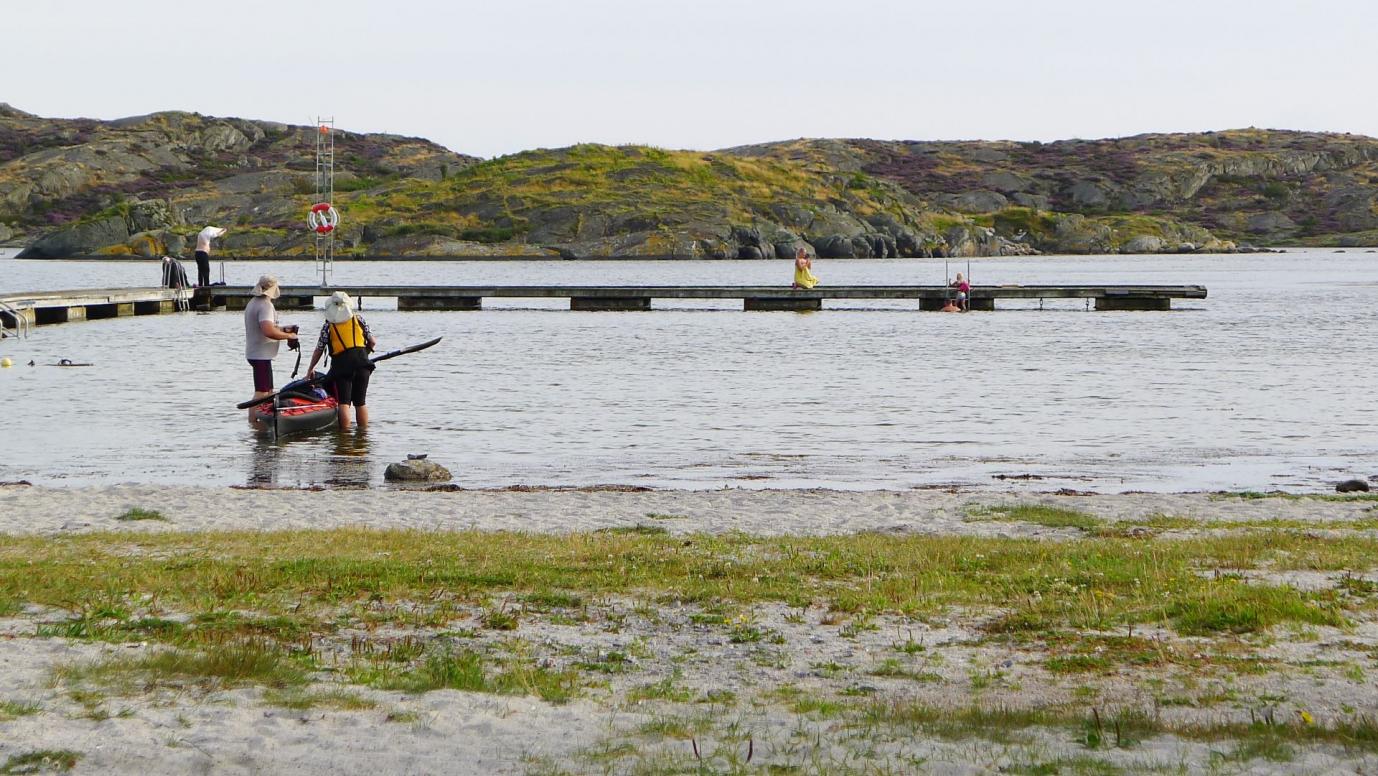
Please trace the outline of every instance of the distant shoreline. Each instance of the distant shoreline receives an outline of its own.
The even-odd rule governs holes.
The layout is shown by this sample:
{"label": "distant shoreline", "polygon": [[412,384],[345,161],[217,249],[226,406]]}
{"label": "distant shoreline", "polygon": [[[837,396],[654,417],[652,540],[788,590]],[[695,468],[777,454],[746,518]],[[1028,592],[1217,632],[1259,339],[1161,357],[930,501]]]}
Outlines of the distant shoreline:
{"label": "distant shoreline", "polygon": [[[788,261],[774,258],[748,259],[673,256],[669,255],[623,256],[596,256],[573,258],[553,256],[507,255],[382,255],[341,257],[333,259],[337,263],[378,262],[600,262],[671,261],[742,262],[764,263]],[[1028,256],[853,258],[824,259],[829,262],[872,261],[898,262],[920,260],[961,262],[959,261],[1017,260],[1103,256],[1128,257],[1140,254],[1057,254],[1050,253]],[[1166,253],[1142,254],[1146,258],[1173,256],[1206,255],[1239,255],[1255,253],[1286,253],[1298,251],[1310,251],[1335,253],[1356,252],[1378,253],[1378,247],[1334,248],[1318,248],[1303,246],[1281,246],[1231,253]],[[78,256],[62,258],[35,258],[22,260],[38,262],[69,262],[86,261],[139,263],[161,261],[156,257],[119,255],[115,256]],[[220,262],[312,262],[314,257],[274,255],[270,256],[212,256],[211,263]],[[189,258],[174,257],[181,261],[193,261]]]}

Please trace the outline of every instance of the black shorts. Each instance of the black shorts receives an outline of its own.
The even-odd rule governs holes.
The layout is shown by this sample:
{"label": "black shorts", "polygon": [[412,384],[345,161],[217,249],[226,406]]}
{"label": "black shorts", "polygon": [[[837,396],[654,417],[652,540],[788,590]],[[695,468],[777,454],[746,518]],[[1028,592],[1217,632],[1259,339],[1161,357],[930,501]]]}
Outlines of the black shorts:
{"label": "black shorts", "polygon": [[340,405],[365,406],[369,380],[374,366],[368,362],[367,353],[361,348],[349,350],[333,361],[331,369],[327,376],[327,384],[331,393]]}
{"label": "black shorts", "polygon": [[356,407],[363,407],[366,403],[366,396],[371,370],[367,369],[361,369],[348,375],[338,374],[330,375],[328,379],[329,390],[340,405],[352,405]]}

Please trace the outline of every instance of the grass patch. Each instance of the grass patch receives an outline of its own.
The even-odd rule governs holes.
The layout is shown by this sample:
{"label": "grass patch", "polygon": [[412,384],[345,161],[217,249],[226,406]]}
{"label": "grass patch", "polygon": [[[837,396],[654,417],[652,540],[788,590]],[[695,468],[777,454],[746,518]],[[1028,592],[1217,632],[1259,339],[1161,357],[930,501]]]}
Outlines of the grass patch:
{"label": "grass patch", "polygon": [[5,721],[14,719],[19,717],[32,715],[38,713],[41,709],[40,704],[33,702],[6,700],[0,700],[0,721]]}
{"label": "grass patch", "polygon": [[64,772],[72,770],[83,756],[81,753],[65,750],[38,750],[9,756],[4,763],[0,765],[0,774],[7,776],[11,774],[33,774],[47,772]]}
{"label": "grass patch", "polygon": [[481,653],[468,649],[457,651],[438,651],[430,654],[416,666],[401,667],[375,662],[352,665],[346,672],[351,681],[380,689],[419,693],[443,689],[511,695],[533,695],[552,703],[564,703],[577,696],[579,688],[577,674],[572,671],[558,671],[529,663],[515,657],[506,661],[498,671],[492,671]]}
{"label": "grass patch", "polygon": [[668,534],[668,530],[662,526],[648,525],[639,523],[632,526],[621,526],[597,529],[595,533],[610,534],[654,536]]}
{"label": "grass patch", "polygon": [[167,522],[168,520],[162,513],[156,510],[152,510],[135,507],[129,509],[115,518],[118,521],[162,521]]}
{"label": "grass patch", "polygon": [[1169,666],[1179,666],[1194,669],[1216,666],[1227,667],[1237,673],[1267,672],[1276,662],[1249,653],[1243,644],[1217,643],[1209,650],[1202,650],[1195,644],[1180,646],[1166,640],[1127,636],[1088,635],[1071,633],[1046,635],[1035,638],[1047,642],[1042,648],[1055,653],[1043,663],[1049,672],[1065,674],[1096,673],[1110,674],[1122,669],[1148,669]]}
{"label": "grass patch", "polygon": [[[13,537],[0,548],[0,611],[31,603],[79,611],[73,622],[44,627],[46,634],[110,640],[146,640],[200,647],[251,637],[294,648],[318,633],[353,624],[448,628],[462,605],[488,606],[495,597],[527,599],[553,606],[610,596],[743,607],[759,602],[828,605],[838,617],[855,616],[857,633],[872,614],[928,615],[953,607],[1001,610],[989,628],[994,632],[1035,633],[1071,629],[1111,631],[1134,624],[1171,624],[1188,633],[1241,633],[1283,624],[1344,625],[1342,594],[1253,584],[1212,572],[1255,569],[1366,572],[1378,557],[1378,541],[1361,535],[1317,538],[1281,531],[1135,540],[1090,536],[1074,542],[974,537],[888,536],[773,537],[607,533],[556,535],[475,532],[431,533],[343,529],[330,531]],[[132,613],[149,600],[169,610],[199,612],[186,624]],[[690,616],[696,624],[737,626],[711,609]],[[765,631],[741,629],[739,640],[772,638]]]}
{"label": "grass patch", "polygon": [[377,702],[343,688],[318,689],[306,689],[298,687],[281,689],[271,689],[264,693],[264,700],[267,704],[293,710],[306,710],[320,708],[348,711],[369,710],[378,707]]}
{"label": "grass patch", "polygon": [[1331,502],[1361,502],[1378,501],[1378,492],[1362,492],[1345,494],[1333,493],[1295,494],[1282,491],[1238,491],[1232,492],[1220,491],[1210,495],[1210,499],[1217,500],[1235,499],[1246,500],[1281,499],[1286,500],[1309,500]]}
{"label": "grass patch", "polygon": [[634,703],[649,700],[656,700],[680,703],[688,702],[694,699],[694,693],[678,684],[678,676],[672,676],[658,682],[637,686],[627,692],[627,700]]}
{"label": "grass patch", "polygon": [[919,733],[947,740],[986,740],[1004,744],[1025,740],[1031,728],[1071,731],[1086,748],[1131,748],[1148,739],[1169,735],[1195,741],[1236,743],[1231,759],[1289,759],[1292,746],[1327,744],[1367,752],[1378,752],[1378,723],[1363,715],[1338,720],[1329,725],[1258,720],[1251,723],[1169,723],[1145,711],[1130,706],[1112,710],[1057,707],[1035,708],[980,707],[937,708],[913,701],[872,702],[847,723],[853,727]]}
{"label": "grass patch", "polygon": [[115,688],[129,692],[161,687],[202,686],[205,690],[253,685],[281,688],[304,685],[307,680],[305,671],[288,657],[284,649],[270,642],[250,641],[223,645],[219,648],[203,652],[178,649],[165,649],[141,657],[121,658],[61,667],[54,670],[54,677],[71,685],[92,685]]}
{"label": "grass patch", "polygon": [[1039,504],[1014,504],[974,508],[969,513],[969,519],[1031,523],[1052,528],[1074,528],[1089,532],[1104,526],[1106,521],[1084,512]]}

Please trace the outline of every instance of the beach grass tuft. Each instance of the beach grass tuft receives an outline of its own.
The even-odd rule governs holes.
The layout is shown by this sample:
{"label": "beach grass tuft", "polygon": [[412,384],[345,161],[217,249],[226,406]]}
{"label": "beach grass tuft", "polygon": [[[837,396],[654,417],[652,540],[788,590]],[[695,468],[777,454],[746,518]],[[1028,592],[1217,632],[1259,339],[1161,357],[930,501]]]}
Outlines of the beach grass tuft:
{"label": "beach grass tuft", "polygon": [[169,521],[160,511],[134,507],[114,518],[119,521]]}
{"label": "beach grass tuft", "polygon": [[1074,528],[1088,532],[1103,527],[1105,521],[1086,512],[1041,504],[1008,504],[973,508],[968,514],[969,519],[1032,523],[1051,528]]}
{"label": "beach grass tuft", "polygon": [[7,776],[14,774],[34,774],[46,772],[66,772],[72,770],[83,755],[77,752],[63,749],[64,750],[37,750],[8,756],[4,763],[0,763],[0,775]]}
{"label": "beach grass tuft", "polygon": [[491,671],[487,660],[478,650],[435,650],[416,666],[399,667],[374,661],[359,663],[348,668],[346,672],[351,681],[384,690],[397,690],[410,693],[421,693],[443,689],[510,695],[533,695],[552,703],[564,703],[579,695],[578,675],[570,670],[559,671],[530,662],[518,656],[505,660],[497,671]]}
{"label": "beach grass tuft", "polygon": [[41,709],[41,705],[35,702],[8,700],[0,700],[0,721],[5,721],[14,719],[19,717],[32,715],[38,713]]}
{"label": "beach grass tuft", "polygon": [[316,688],[288,687],[280,689],[269,689],[263,694],[264,701],[270,705],[293,710],[306,710],[320,708],[348,711],[370,710],[377,707],[378,703],[346,688]]}
{"label": "beach grass tuft", "polygon": [[88,663],[63,666],[54,669],[55,678],[72,686],[94,685],[132,693],[156,687],[172,687],[199,686],[206,690],[253,685],[280,688],[304,685],[308,679],[305,671],[289,657],[284,648],[270,641],[261,640],[225,644],[215,649],[204,651],[177,649],[163,649],[138,657],[122,657]]}

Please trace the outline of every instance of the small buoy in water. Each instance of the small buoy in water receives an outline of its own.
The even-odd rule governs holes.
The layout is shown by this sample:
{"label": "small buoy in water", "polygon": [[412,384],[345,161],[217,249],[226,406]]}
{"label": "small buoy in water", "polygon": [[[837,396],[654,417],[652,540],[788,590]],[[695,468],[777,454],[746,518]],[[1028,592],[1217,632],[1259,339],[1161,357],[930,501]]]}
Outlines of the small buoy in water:
{"label": "small buoy in water", "polygon": [[10,368],[13,364],[12,360],[8,357],[3,357],[5,358],[0,358],[0,368]]}

